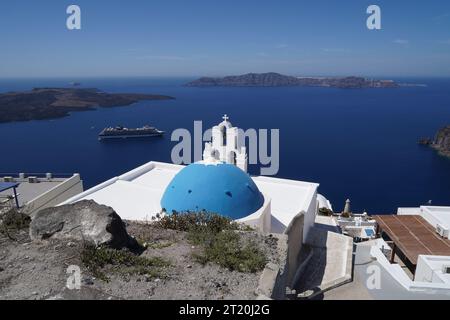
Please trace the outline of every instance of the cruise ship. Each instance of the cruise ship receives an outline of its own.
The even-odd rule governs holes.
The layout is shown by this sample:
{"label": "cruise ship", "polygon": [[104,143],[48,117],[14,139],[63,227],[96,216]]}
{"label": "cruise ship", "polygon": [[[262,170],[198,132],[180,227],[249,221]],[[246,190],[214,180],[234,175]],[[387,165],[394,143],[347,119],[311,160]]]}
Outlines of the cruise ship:
{"label": "cruise ship", "polygon": [[147,137],[162,136],[165,132],[157,129],[157,128],[146,125],[146,126],[139,128],[127,128],[122,126],[110,127],[104,129],[100,132],[99,136],[99,140],[107,139],[122,138],[134,138]]}

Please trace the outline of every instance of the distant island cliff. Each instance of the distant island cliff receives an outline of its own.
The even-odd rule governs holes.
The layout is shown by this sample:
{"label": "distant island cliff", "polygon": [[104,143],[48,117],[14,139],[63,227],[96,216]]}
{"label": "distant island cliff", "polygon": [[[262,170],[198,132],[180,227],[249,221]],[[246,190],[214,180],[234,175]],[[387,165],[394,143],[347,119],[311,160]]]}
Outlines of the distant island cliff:
{"label": "distant island cliff", "polygon": [[419,140],[419,144],[426,145],[428,145],[437,150],[440,154],[445,156],[450,157],[450,125],[439,130],[436,135],[434,139],[428,138],[424,138]]}
{"label": "distant island cliff", "polygon": [[437,150],[438,150],[440,154],[450,157],[450,125],[439,130],[431,146]]}
{"label": "distant island cliff", "polygon": [[136,94],[128,93],[124,94],[114,93],[106,93],[94,88],[89,89],[73,88],[36,88],[32,90],[24,92],[12,92],[0,94],[0,123],[18,121],[38,120],[59,118],[67,116],[71,111],[81,111],[92,110],[98,107],[106,107],[127,106],[142,100],[160,100],[175,99],[172,97],[162,95],[142,94]]}
{"label": "distant island cliff", "polygon": [[221,77],[217,78],[209,77],[203,77],[186,84],[186,86],[193,87],[212,87],[216,86],[233,87],[272,87],[295,86],[324,87],[345,88],[395,88],[401,86],[393,80],[378,80],[368,79],[361,77],[297,77],[279,74],[280,73],[249,73],[242,75]]}

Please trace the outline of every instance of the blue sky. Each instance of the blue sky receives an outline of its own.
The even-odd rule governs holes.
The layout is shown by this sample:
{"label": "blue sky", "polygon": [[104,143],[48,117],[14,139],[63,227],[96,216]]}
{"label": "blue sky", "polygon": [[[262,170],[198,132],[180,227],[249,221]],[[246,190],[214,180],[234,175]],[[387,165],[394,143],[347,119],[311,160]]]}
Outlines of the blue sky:
{"label": "blue sky", "polygon": [[[106,0],[17,0],[0,2],[0,77],[34,77],[179,76],[222,75],[272,71],[295,75],[450,76],[450,1],[415,1],[399,0],[391,1],[341,0],[290,1],[240,0],[132,0],[128,1]],[[66,7],[71,4],[80,5],[82,12],[82,30],[70,31],[66,28]],[[380,5],[382,12],[382,30],[371,31],[366,28],[366,8],[371,4]]]}

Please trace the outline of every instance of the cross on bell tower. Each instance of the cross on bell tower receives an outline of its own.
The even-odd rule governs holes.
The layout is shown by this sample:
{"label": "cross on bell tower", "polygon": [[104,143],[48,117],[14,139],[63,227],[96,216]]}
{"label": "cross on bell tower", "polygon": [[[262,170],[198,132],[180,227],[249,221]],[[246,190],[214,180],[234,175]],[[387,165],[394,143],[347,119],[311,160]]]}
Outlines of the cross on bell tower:
{"label": "cross on bell tower", "polygon": [[240,135],[239,128],[233,126],[229,121],[229,117],[225,114],[222,118],[224,121],[212,128],[212,141],[205,144],[205,148],[203,154],[203,160],[209,162],[214,162],[218,161],[224,163],[232,164],[247,172],[247,156],[245,144],[243,143],[244,139]]}

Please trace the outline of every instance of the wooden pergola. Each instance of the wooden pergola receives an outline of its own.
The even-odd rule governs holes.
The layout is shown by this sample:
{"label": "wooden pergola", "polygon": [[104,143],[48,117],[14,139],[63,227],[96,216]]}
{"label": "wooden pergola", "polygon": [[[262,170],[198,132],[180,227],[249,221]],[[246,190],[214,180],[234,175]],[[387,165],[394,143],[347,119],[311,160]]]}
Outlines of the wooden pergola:
{"label": "wooden pergola", "polygon": [[418,256],[425,255],[450,256],[450,240],[442,237],[437,234],[434,227],[430,224],[420,215],[377,215],[372,217],[377,221],[379,231],[384,233],[393,241],[393,247],[391,261],[392,263],[397,250],[400,250],[403,254],[415,268],[417,264]]}

